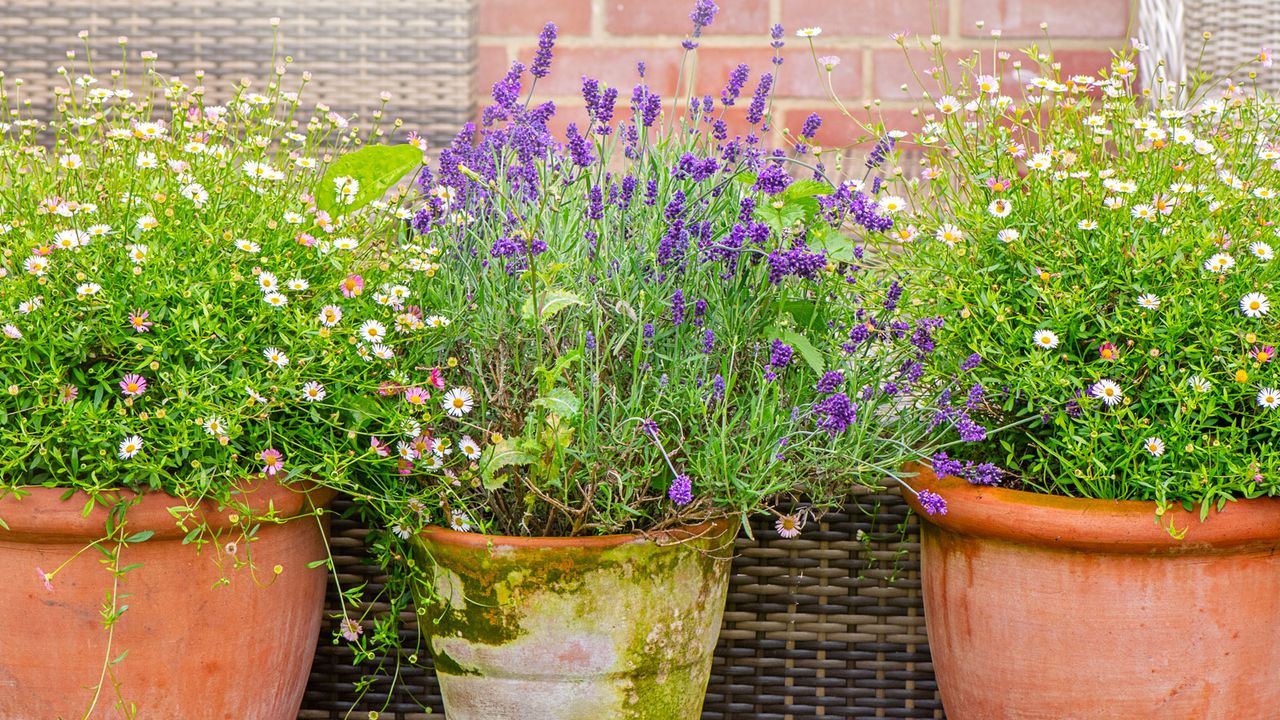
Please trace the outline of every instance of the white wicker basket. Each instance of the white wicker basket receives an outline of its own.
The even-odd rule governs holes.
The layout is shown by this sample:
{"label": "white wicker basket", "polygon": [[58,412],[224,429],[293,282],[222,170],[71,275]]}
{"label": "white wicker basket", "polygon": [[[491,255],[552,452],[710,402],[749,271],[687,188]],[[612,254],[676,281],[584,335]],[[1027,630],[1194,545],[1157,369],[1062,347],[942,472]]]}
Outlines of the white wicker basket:
{"label": "white wicker basket", "polygon": [[[1280,0],[1139,0],[1140,36],[1151,48],[1143,59],[1165,60],[1164,76],[1169,82],[1177,83],[1187,78],[1187,73],[1198,69],[1216,78],[1231,76],[1239,83],[1246,79],[1234,73],[1257,56],[1261,48],[1280,49]],[[1254,65],[1260,86],[1273,92],[1280,91],[1280,65],[1267,69]],[[1157,62],[1142,62],[1141,72],[1144,87],[1154,87]],[[1204,33],[1210,33],[1212,37],[1206,44]]]}

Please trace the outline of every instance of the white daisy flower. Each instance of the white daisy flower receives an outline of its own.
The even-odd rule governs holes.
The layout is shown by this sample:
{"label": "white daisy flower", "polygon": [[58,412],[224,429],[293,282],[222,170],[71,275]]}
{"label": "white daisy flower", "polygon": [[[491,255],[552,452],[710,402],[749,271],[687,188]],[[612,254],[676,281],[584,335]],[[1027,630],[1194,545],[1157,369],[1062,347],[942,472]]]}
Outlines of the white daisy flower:
{"label": "white daisy flower", "polygon": [[1249,251],[1254,257],[1263,262],[1269,262],[1275,257],[1273,249],[1268,243],[1259,241],[1252,243],[1249,247]]}
{"label": "white daisy flower", "polygon": [[199,183],[190,183],[181,188],[180,193],[183,197],[191,201],[197,208],[202,207],[209,197],[207,192]]}
{"label": "white daisy flower", "polygon": [[1188,379],[1188,384],[1192,390],[1198,393],[1208,393],[1212,388],[1212,384],[1207,380],[1200,376],[1193,376]]}
{"label": "white daisy flower", "polygon": [[898,213],[906,208],[906,203],[904,199],[899,196],[893,195],[882,197],[878,202],[879,208],[886,214],[890,215]]}
{"label": "white daisy flower", "polygon": [[339,323],[343,316],[343,312],[340,306],[330,304],[325,306],[320,310],[319,317],[320,324],[330,328],[334,327]]}
{"label": "white daisy flower", "polygon": [[23,335],[17,326],[10,324],[5,324],[0,330],[7,338],[15,340],[19,340],[23,338]]}
{"label": "white daisy flower", "polygon": [[88,245],[90,241],[90,236],[86,233],[76,230],[66,230],[56,233],[53,243],[54,248],[60,250],[74,250]]}
{"label": "white daisy flower", "polygon": [[1094,384],[1090,389],[1090,394],[1094,397],[1102,400],[1107,406],[1113,406],[1119,403],[1123,398],[1123,393],[1119,385],[1112,381],[1107,379],[1103,379]]}
{"label": "white daisy flower", "polygon": [[139,169],[153,169],[157,167],[159,163],[157,157],[154,153],[144,152],[138,155],[135,161],[135,166]]}
{"label": "white daisy flower", "polygon": [[39,277],[44,276],[47,272],[49,267],[49,263],[48,259],[42,256],[31,256],[24,263],[24,268],[27,273]]}
{"label": "white daisy flower", "polygon": [[225,421],[215,416],[210,418],[204,422],[202,426],[207,434],[215,437],[222,436],[227,434],[227,429]]}
{"label": "white daisy flower", "polygon": [[77,294],[82,297],[88,297],[98,294],[101,290],[101,286],[96,283],[89,282],[78,285],[76,289]]}
{"label": "white daisy flower", "polygon": [[1259,318],[1265,315],[1269,312],[1269,300],[1266,295],[1256,292],[1246,294],[1242,297],[1239,304],[1242,312],[1247,316],[1251,318]]}
{"label": "white daisy flower", "polygon": [[136,222],[136,228],[141,231],[145,231],[153,229],[158,226],[159,223],[155,217],[149,215],[145,215],[138,218]]}
{"label": "white daisy flower", "polygon": [[278,349],[273,347],[269,347],[262,352],[268,362],[280,368],[286,367],[289,363],[289,359],[285,353]]}
{"label": "white daisy flower", "polygon": [[446,413],[452,417],[459,418],[469,412],[473,407],[473,400],[471,392],[465,388],[455,387],[445,394],[441,404]]}
{"label": "white daisy flower", "polygon": [[407,540],[411,536],[411,532],[399,523],[396,523],[391,526],[391,532],[402,540]]}
{"label": "white daisy flower", "polygon": [[87,228],[87,234],[91,237],[99,238],[100,237],[105,237],[111,233],[111,226],[104,224],[96,224]]}
{"label": "white daisy flower", "polygon": [[1280,405],[1280,391],[1273,388],[1263,387],[1259,389],[1257,396],[1257,402],[1262,408],[1269,409],[1274,409]]}
{"label": "white daisy flower", "polygon": [[142,449],[143,443],[142,439],[137,435],[131,435],[120,441],[118,448],[118,457],[121,459],[131,459]]}
{"label": "white daisy flower", "polygon": [[274,307],[284,307],[288,302],[287,296],[277,292],[271,292],[264,295],[264,302]]}
{"label": "white daisy flower", "polygon": [[477,443],[468,435],[463,435],[460,439],[458,444],[459,450],[464,456],[471,460],[477,460],[481,455],[481,449]]}
{"label": "white daisy flower", "polygon": [[251,401],[255,404],[267,404],[269,399],[262,395],[250,386],[246,386],[246,392],[249,396]]}
{"label": "white daisy flower", "polygon": [[1012,211],[1012,202],[1002,198],[997,198],[988,205],[988,211],[993,217],[1000,218],[1006,218]]}
{"label": "white daisy flower", "polygon": [[437,329],[449,326],[451,324],[451,320],[445,316],[433,315],[425,318],[423,322],[428,327]]}
{"label": "white daisy flower", "polygon": [[1095,230],[1098,226],[1097,221],[1085,219],[1087,220],[1081,220],[1078,224],[1078,229],[1085,231],[1090,231]]}
{"label": "white daisy flower", "polygon": [[1203,266],[1206,271],[1222,274],[1234,266],[1235,262],[1234,258],[1228,253],[1216,253],[1206,260]]}
{"label": "white daisy flower", "polygon": [[371,351],[375,357],[384,360],[389,360],[394,358],[394,351],[387,346],[380,343],[376,343],[371,346]]}
{"label": "white daisy flower", "polygon": [[278,290],[279,286],[278,278],[275,274],[268,272],[261,272],[258,276],[257,281],[261,289],[265,293],[272,292]]}
{"label": "white daisy flower", "polygon": [[290,211],[283,214],[283,219],[286,223],[293,224],[301,224],[304,220],[303,216],[298,212]]}
{"label": "white daisy flower", "polygon": [[1137,297],[1137,302],[1142,309],[1155,310],[1159,308],[1161,302],[1159,297],[1151,293],[1147,293]]}
{"label": "white daisy flower", "polygon": [[1166,448],[1163,440],[1157,437],[1148,437],[1143,444],[1143,448],[1154,457],[1158,457],[1164,454]]}
{"label": "white daisy flower", "polygon": [[810,27],[802,28],[796,31],[796,37],[811,38],[819,36],[822,32],[821,27],[815,27]]}
{"label": "white daisy flower", "polygon": [[323,385],[316,381],[311,381],[304,384],[302,391],[302,397],[304,401],[311,402],[317,402],[322,400],[326,397],[327,392]]}
{"label": "white daisy flower", "polygon": [[353,238],[345,237],[341,237],[333,240],[333,248],[340,250],[355,250],[359,245],[358,241]]}
{"label": "white daisy flower", "polygon": [[1001,230],[997,235],[998,240],[1006,244],[1014,242],[1020,239],[1020,233],[1015,229],[1010,228]]}
{"label": "white daisy flower", "polygon": [[1059,337],[1053,332],[1049,330],[1043,329],[1035,332],[1033,336],[1033,341],[1036,346],[1043,349],[1055,349],[1059,344]]}
{"label": "white daisy flower", "polygon": [[302,278],[292,278],[287,283],[288,290],[299,292],[309,289],[309,282]]}
{"label": "white daisy flower", "polygon": [[954,247],[956,243],[963,239],[963,234],[959,228],[953,224],[948,223],[942,225],[936,232],[935,236],[940,241],[948,245],[948,247]]}
{"label": "white daisy flower", "polygon": [[387,334],[385,326],[381,323],[375,320],[366,320],[360,327],[358,331],[358,337],[361,342],[377,343],[386,338]]}
{"label": "white daisy flower", "polygon": [[18,311],[20,314],[27,315],[41,308],[43,304],[43,296],[36,296],[28,300],[21,302],[18,307]]}
{"label": "white daisy flower", "polygon": [[260,252],[261,248],[259,244],[246,239],[240,239],[235,242],[237,248],[247,253],[254,254]]}

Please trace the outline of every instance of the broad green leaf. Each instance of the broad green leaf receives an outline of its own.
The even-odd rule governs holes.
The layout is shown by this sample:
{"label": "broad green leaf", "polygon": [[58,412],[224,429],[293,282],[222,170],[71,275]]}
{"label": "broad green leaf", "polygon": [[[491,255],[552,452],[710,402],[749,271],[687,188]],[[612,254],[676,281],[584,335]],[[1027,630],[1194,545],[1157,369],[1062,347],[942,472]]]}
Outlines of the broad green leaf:
{"label": "broad green leaf", "polygon": [[574,292],[552,288],[539,293],[537,298],[541,304],[541,312],[536,313],[532,294],[527,298],[522,308],[522,315],[525,320],[533,321],[539,318],[543,320],[549,319],[564,308],[575,305],[584,305],[585,301]]}
{"label": "broad green leaf", "polygon": [[501,488],[506,482],[506,477],[494,478],[495,473],[508,466],[530,464],[537,460],[536,456],[518,447],[517,439],[509,438],[504,438],[501,442],[487,447],[480,461],[481,465],[482,481],[486,489],[493,490]]}
{"label": "broad green leaf", "polygon": [[838,232],[816,232],[816,228],[810,233],[809,242],[812,247],[823,250],[830,259],[837,262],[852,263],[855,259],[854,252],[855,244],[850,237]]}
{"label": "broad green leaf", "polygon": [[815,180],[807,179],[802,179],[794,182],[785,189],[781,195],[785,200],[795,200],[803,198],[810,198],[821,195],[828,195],[834,192],[834,188],[827,183]]}
{"label": "broad green leaf", "polygon": [[152,530],[144,530],[146,531],[141,531],[130,536],[124,541],[127,543],[136,543],[143,542],[154,536],[155,532]]}
{"label": "broad green leaf", "polygon": [[793,330],[775,326],[770,328],[768,335],[769,339],[778,339],[792,347],[795,351],[799,353],[809,366],[819,375],[825,372],[825,361],[822,353],[815,348],[805,336]]}
{"label": "broad green leaf", "polygon": [[[316,199],[318,209],[334,214],[350,213],[383,196],[389,189],[422,164],[423,156],[421,150],[410,145],[370,145],[342,156],[329,166],[320,184]],[[341,177],[351,177],[359,183],[358,190],[348,203],[338,203],[335,180]]]}
{"label": "broad green leaf", "polygon": [[533,404],[543,407],[558,416],[564,418],[570,418],[576,416],[581,407],[581,401],[566,387],[555,387],[546,394],[534,400]]}

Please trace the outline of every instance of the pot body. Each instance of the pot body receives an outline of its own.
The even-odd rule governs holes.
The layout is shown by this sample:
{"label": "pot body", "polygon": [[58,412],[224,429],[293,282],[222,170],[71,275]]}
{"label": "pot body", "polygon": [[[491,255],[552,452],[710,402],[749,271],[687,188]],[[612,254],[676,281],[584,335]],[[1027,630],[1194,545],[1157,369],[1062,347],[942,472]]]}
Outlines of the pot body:
{"label": "pot body", "polygon": [[591,538],[529,538],[489,536],[429,528],[415,539],[416,553],[430,581],[419,588],[420,624],[428,636],[449,720],[697,720],[700,715],[724,608],[736,525],[722,522],[643,536],[615,536]]}
{"label": "pot body", "polygon": [[[926,470],[909,484],[939,493],[949,504],[946,515],[927,516],[912,498],[921,519],[923,589],[929,642],[944,706],[950,720],[1082,720],[1149,718],[1194,718],[1201,720],[1280,717],[1280,685],[1274,681],[1280,657],[1280,509],[1280,500],[1268,498],[1231,503],[1202,522],[1198,515],[1174,509],[1157,518],[1154,503],[1084,500],[973,486],[955,478],[936,479]],[[1186,535],[1179,540],[1169,533],[1170,524]]]}
{"label": "pot body", "polygon": [[[126,512],[127,535],[153,530],[152,538],[126,546],[119,554],[121,566],[140,564],[122,575],[116,593],[125,606],[110,638],[100,612],[114,580],[100,553],[91,548],[57,572],[48,590],[37,568],[51,572],[88,544],[106,536],[107,511],[100,506],[83,517],[86,496],[79,494],[64,502],[59,489],[29,488],[30,496],[0,498],[0,516],[10,528],[0,532],[0,603],[8,628],[0,634],[0,718],[39,720],[82,718],[92,705],[92,720],[125,719],[120,703],[136,705],[138,718],[195,718],[249,720],[294,720],[302,700],[318,634],[327,579],[324,568],[308,569],[305,564],[325,557],[325,531],[311,514],[278,524],[264,519],[251,540],[246,536],[245,508],[260,519],[272,505],[278,518],[294,517],[329,503],[333,494],[326,490],[294,491],[269,481],[255,481],[236,494],[233,508],[221,508],[210,501],[192,504],[163,494],[146,494]],[[191,519],[180,529],[170,508],[190,508],[209,525],[206,545],[182,544],[187,531],[199,524]],[[107,678],[94,705],[94,691],[106,663],[127,652],[123,660],[109,666],[120,688],[118,696]],[[114,497],[137,499],[131,492]]]}

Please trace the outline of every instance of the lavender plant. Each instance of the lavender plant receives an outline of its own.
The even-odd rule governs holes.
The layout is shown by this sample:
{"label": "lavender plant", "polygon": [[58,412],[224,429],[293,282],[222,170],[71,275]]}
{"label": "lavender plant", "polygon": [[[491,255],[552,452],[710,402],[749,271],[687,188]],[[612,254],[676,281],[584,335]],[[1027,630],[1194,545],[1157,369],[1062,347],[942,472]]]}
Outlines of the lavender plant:
{"label": "lavender plant", "polygon": [[[383,475],[366,473],[389,523],[405,537],[424,524],[445,522],[456,529],[515,535],[588,535],[649,530],[733,515],[775,512],[781,532],[794,533],[804,518],[777,510],[799,500],[822,506],[842,498],[852,483],[876,484],[902,474],[904,464],[936,444],[955,425],[969,441],[986,435],[963,406],[969,370],[942,378],[932,364],[941,318],[913,318],[903,310],[903,284],[865,272],[862,247],[841,228],[878,236],[893,224],[853,183],[830,183],[805,161],[765,147],[772,90],[782,57],[755,79],[745,64],[731,72],[719,97],[689,97],[668,106],[646,81],[643,62],[628,94],[584,76],[585,121],[569,124],[563,143],[548,129],[556,106],[536,100],[536,83],[550,71],[556,27],[547,25],[530,69],[517,61],[499,82],[478,126],[468,125],[418,179],[426,199],[412,221],[416,244],[437,259],[438,272],[405,280],[415,298],[440,319],[428,337],[436,349],[428,364],[444,367],[453,388],[422,422],[430,444],[388,455]],[[717,8],[701,0],[685,48],[691,56]],[[737,102],[746,102],[750,133],[731,137],[723,116]],[[771,44],[780,50],[784,31],[775,27]],[[399,390],[413,404],[420,388]]]}

